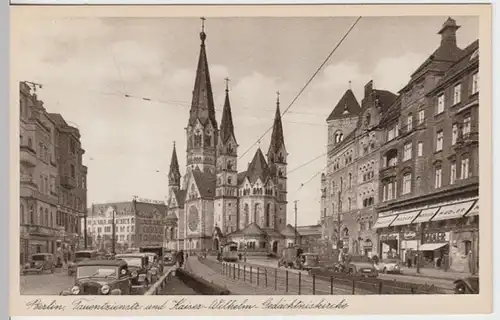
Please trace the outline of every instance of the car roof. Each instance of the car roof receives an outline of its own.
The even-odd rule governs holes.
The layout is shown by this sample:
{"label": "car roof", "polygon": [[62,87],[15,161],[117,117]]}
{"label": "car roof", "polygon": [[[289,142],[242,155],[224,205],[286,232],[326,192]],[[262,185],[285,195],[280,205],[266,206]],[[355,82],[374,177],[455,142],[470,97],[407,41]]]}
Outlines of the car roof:
{"label": "car roof", "polygon": [[118,266],[116,267],[126,266],[127,264],[125,261],[121,260],[84,260],[86,261],[82,261],[77,264],[79,266],[94,266],[98,265],[107,266]]}
{"label": "car roof", "polygon": [[123,254],[119,254],[115,255],[115,258],[126,257],[145,257],[148,255],[145,253],[127,253]]}

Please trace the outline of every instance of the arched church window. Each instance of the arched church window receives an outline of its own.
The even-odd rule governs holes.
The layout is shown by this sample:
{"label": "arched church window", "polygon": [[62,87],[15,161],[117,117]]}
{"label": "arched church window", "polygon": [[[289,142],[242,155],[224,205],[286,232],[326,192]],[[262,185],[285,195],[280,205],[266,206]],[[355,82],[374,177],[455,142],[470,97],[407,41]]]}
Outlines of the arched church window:
{"label": "arched church window", "polygon": [[246,203],[244,206],[244,220],[245,224],[244,227],[246,227],[249,223],[249,205]]}
{"label": "arched church window", "polygon": [[227,149],[228,154],[233,154],[234,150],[233,151],[233,146],[230,144],[228,144]]}
{"label": "arched church window", "polygon": [[233,165],[231,160],[228,160],[227,165],[227,170],[232,170],[233,169]]}
{"label": "arched church window", "polygon": [[369,113],[367,113],[365,117],[365,126],[368,126],[371,122],[371,114]]}
{"label": "arched church window", "polygon": [[283,163],[284,162],[284,158],[282,153],[280,152],[278,156],[278,161],[279,163]]}
{"label": "arched church window", "polygon": [[265,216],[265,227],[270,227],[270,218],[271,204],[267,204]]}
{"label": "arched church window", "polygon": [[196,133],[195,131],[194,138],[194,147],[197,148],[201,147],[202,141],[202,136],[201,132],[197,131]]}
{"label": "arched church window", "polygon": [[211,140],[213,139],[211,139],[212,137],[210,133],[208,131],[204,136],[204,146],[210,147],[212,145]]}
{"label": "arched church window", "polygon": [[227,180],[229,185],[231,185],[232,181],[231,177],[230,178],[229,176]]}
{"label": "arched church window", "polygon": [[253,222],[256,223],[258,222],[258,218],[260,215],[260,205],[261,204],[257,203],[254,205]]}

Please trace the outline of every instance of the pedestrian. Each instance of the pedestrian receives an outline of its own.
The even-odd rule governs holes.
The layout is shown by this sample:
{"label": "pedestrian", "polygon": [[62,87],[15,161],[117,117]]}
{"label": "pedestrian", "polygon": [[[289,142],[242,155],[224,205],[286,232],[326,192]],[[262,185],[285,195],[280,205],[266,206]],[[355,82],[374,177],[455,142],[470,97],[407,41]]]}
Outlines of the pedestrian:
{"label": "pedestrian", "polygon": [[184,255],[183,250],[180,250],[177,256],[177,260],[178,262],[179,268],[183,268],[182,267],[184,263]]}

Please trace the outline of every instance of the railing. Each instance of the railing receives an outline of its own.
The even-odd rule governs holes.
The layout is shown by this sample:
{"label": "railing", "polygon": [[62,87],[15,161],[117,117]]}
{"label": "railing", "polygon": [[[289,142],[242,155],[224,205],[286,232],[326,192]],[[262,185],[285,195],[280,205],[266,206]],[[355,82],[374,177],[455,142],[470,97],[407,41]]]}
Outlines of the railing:
{"label": "railing", "polygon": [[231,279],[274,290],[287,294],[325,295],[344,294],[360,295],[377,294],[438,294],[451,293],[446,290],[432,285],[411,283],[392,280],[385,280],[374,278],[353,277],[342,273],[334,273],[330,271],[318,271],[311,272],[285,269],[285,270],[245,264],[231,263],[225,262],[221,263],[211,260],[205,260],[204,263],[216,271]]}
{"label": "railing", "polygon": [[173,275],[175,275],[175,272],[178,266],[174,265],[167,272],[161,276],[159,280],[152,285],[144,294],[145,295],[158,295],[162,293],[160,292],[164,289],[167,284],[168,280],[170,280]]}

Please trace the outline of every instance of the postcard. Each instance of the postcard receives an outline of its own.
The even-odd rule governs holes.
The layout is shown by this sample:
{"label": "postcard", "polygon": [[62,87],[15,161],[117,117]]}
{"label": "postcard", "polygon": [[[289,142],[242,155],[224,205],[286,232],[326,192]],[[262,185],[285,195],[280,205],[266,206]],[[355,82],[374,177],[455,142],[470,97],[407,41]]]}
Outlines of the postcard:
{"label": "postcard", "polygon": [[11,6],[11,220],[10,279],[12,315],[177,315],[398,314],[475,314],[492,312],[491,107],[491,5],[374,5],[236,6]]}

